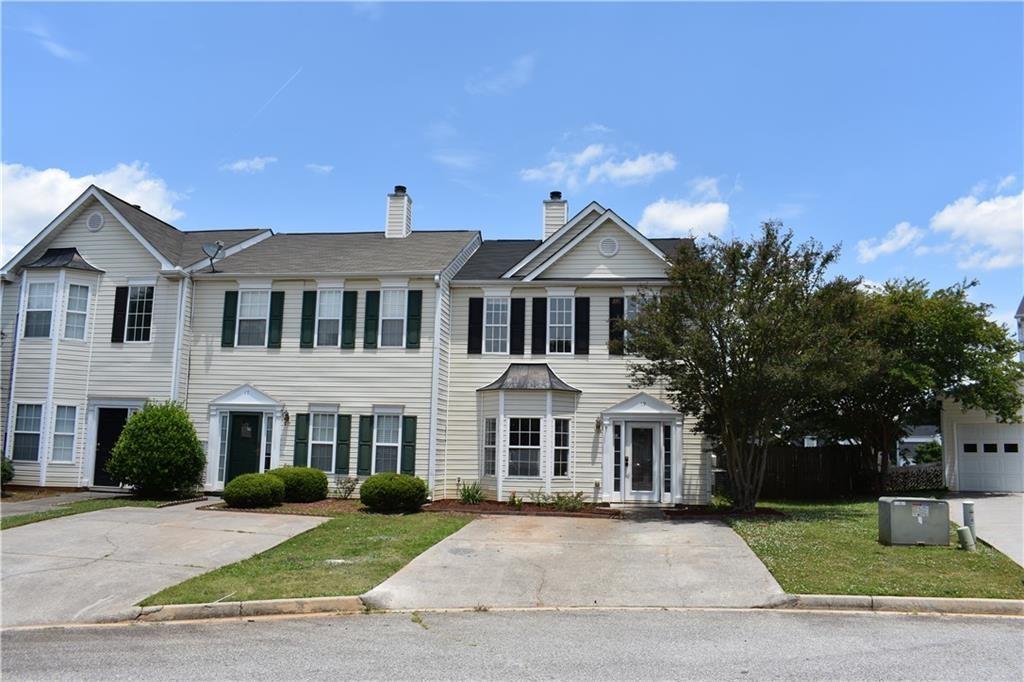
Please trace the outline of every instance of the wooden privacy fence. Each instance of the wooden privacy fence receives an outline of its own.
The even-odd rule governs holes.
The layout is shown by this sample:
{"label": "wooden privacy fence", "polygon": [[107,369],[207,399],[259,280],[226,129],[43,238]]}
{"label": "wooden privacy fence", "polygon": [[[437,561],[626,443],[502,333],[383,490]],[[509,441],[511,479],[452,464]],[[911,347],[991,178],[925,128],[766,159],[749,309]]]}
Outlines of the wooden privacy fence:
{"label": "wooden privacy fence", "polygon": [[769,448],[764,482],[761,495],[761,499],[776,498],[809,499],[847,496],[871,490],[871,472],[864,472],[864,459],[859,446],[847,445],[830,445],[818,447],[774,446]]}

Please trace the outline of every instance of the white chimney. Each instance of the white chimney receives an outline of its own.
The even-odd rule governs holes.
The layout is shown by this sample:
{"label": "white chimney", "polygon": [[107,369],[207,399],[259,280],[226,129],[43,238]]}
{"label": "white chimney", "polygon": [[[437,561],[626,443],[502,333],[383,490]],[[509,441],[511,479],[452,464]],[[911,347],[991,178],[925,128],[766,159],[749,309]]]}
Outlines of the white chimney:
{"label": "white chimney", "polygon": [[387,195],[387,209],[385,231],[385,238],[405,238],[412,232],[412,201],[407,192],[407,188],[402,185],[395,185],[394,192]]}
{"label": "white chimney", "polygon": [[568,205],[566,200],[562,199],[562,193],[559,191],[551,191],[550,199],[543,201],[543,238],[546,240],[561,228],[568,220]]}

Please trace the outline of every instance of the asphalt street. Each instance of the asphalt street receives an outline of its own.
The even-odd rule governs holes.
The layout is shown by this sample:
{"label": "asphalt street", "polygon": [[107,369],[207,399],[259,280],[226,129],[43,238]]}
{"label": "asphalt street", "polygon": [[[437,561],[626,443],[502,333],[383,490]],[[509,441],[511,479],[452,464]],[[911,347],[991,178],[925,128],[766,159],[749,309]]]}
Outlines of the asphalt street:
{"label": "asphalt street", "polygon": [[1024,676],[1024,619],[886,614],[735,610],[636,611],[532,611],[397,613],[243,621],[120,625],[6,631],[0,635],[3,680],[168,679],[208,680],[307,679],[615,679],[811,679],[854,680],[905,679],[1021,680]]}

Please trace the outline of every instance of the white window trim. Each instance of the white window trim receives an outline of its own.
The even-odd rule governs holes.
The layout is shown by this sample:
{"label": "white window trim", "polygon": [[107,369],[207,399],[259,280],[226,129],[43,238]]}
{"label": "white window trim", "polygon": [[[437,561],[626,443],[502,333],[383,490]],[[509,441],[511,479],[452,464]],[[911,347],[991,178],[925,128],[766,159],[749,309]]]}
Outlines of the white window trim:
{"label": "white window trim", "polygon": [[[544,452],[545,438],[544,430],[547,419],[544,415],[522,415],[512,414],[505,417],[507,421],[507,447],[503,477],[505,481],[541,481],[545,480]],[[539,423],[539,444],[535,446],[511,446],[511,423],[512,419],[536,419]],[[514,447],[518,449],[536,449],[538,458],[538,474],[534,476],[508,473],[511,465],[511,451]]]}
{"label": "white window trim", "polygon": [[[560,295],[556,296],[549,296],[547,301],[546,310],[547,319],[546,322],[546,354],[551,355],[573,355],[575,351],[575,297],[572,295]],[[570,299],[570,312],[569,351],[560,351],[556,352],[551,350],[551,329],[552,325],[551,318],[553,312],[553,308],[550,301],[555,298]]]}
{"label": "white window trim", "polygon": [[225,482],[228,451],[230,444],[229,440],[230,424],[230,411],[225,410],[218,413],[218,418],[219,428],[218,441],[220,450],[218,454],[217,469],[217,481],[223,484]]}
{"label": "white window trim", "polygon": [[[377,419],[381,416],[394,416],[398,418],[398,433],[396,447],[397,447],[396,466],[394,473],[401,473],[401,466],[403,425],[402,410],[395,411],[395,408],[375,408],[374,411],[372,447],[371,454],[371,474],[377,474],[377,450],[378,444],[377,435],[378,431],[377,426]],[[387,446],[393,445],[393,443],[382,443]]]}
{"label": "white window trim", "polygon": [[[331,447],[331,462],[329,470],[321,470],[329,475],[333,475],[336,469],[337,443],[337,412],[323,411],[311,412],[309,424],[309,450],[307,464],[312,468],[319,468],[313,466],[313,445],[325,445],[329,444]],[[313,425],[315,416],[321,416],[328,417],[331,424],[331,432],[332,436],[330,441],[314,440],[313,436],[314,430]]]}
{"label": "white window trim", "polygon": [[[12,431],[11,450],[11,459],[16,467],[18,462],[34,462],[38,463],[40,460],[40,451],[43,445],[43,422],[46,417],[46,412],[45,405],[38,403],[15,403],[14,410],[14,430]],[[35,459],[30,460],[22,459],[14,459],[14,442],[18,433],[25,434],[34,434],[38,436],[36,455]],[[17,409],[22,406],[40,407],[39,431],[30,431],[18,430],[17,425]]]}
{"label": "white window trim", "polygon": [[[406,343],[408,308],[408,287],[404,286],[400,287],[396,286],[383,286],[380,290],[380,298],[378,312],[378,330],[377,349],[405,349]],[[400,318],[392,317],[385,318],[383,314],[384,306],[384,292],[400,292],[404,293],[403,303],[402,326],[402,339],[400,344],[387,346],[383,345],[383,335],[384,319],[395,320]]]}
{"label": "white window trim", "polygon": [[[51,463],[62,464],[74,464],[77,458],[76,454],[77,434],[79,413],[78,406],[74,405],[61,405],[59,404],[54,406],[53,417],[53,438],[50,439],[49,460]],[[59,435],[64,436],[70,435],[72,439],[71,446],[71,458],[67,460],[59,459],[54,459],[54,445],[55,437]],[[61,407],[74,409],[74,419],[71,432],[59,432],[56,430],[57,420],[57,413]]]}
{"label": "white window trim", "polygon": [[[37,279],[33,278],[26,282],[26,288],[24,310],[24,315],[22,315],[22,329],[21,337],[24,339],[53,339],[55,335],[54,332],[54,319],[56,311],[56,302],[58,291],[57,279],[49,278]],[[48,310],[51,316],[50,320],[49,333],[45,336],[35,336],[29,337],[25,335],[27,328],[27,320],[29,312],[38,312]],[[49,284],[53,286],[49,308],[34,308],[30,307],[31,295],[31,287],[38,284]]]}
{"label": "white window trim", "polygon": [[[255,286],[244,286],[240,285],[238,299],[236,305],[236,313],[235,348],[266,348],[268,345],[269,333],[269,323],[272,292],[271,287]],[[246,317],[245,320],[255,320],[262,319],[265,321],[264,336],[262,345],[239,345],[239,335],[240,323],[243,319],[240,314],[241,310],[242,296],[243,292],[252,292],[254,291],[267,292],[267,300],[265,314],[263,318]]]}
{"label": "white window trim", "polygon": [[[344,290],[343,286],[325,286],[318,286],[315,313],[314,344],[314,348],[323,347],[327,348],[336,347],[340,347],[342,334],[342,322],[344,307]],[[338,344],[320,344],[319,339],[320,321],[321,323],[320,309],[321,293],[331,293],[338,292],[341,296],[338,305],[337,314],[337,318],[330,317],[324,318],[330,320],[337,319],[338,323]],[[269,329],[269,318],[268,320],[268,331]]]}
{"label": "white window trim", "polygon": [[[497,474],[500,459],[498,456],[500,445],[498,438],[498,426],[499,418],[495,416],[484,416],[481,431],[481,458],[480,467],[481,477],[494,478]],[[488,448],[493,449],[494,461],[494,470],[491,474],[486,472],[486,468],[487,452]],[[490,446],[487,445],[487,425],[488,421],[493,421],[494,425],[494,444]]]}
{"label": "white window trim", "polygon": [[[567,479],[571,477],[572,471],[573,424],[572,417],[552,417],[552,428],[551,441],[552,445],[551,456],[551,476],[555,479]],[[560,448],[557,446],[557,423],[564,420],[567,424],[567,443],[565,448]],[[555,474],[556,451],[560,449],[566,450],[566,469],[564,474]]]}
{"label": "white window trim", "polygon": [[[506,356],[510,354],[511,328],[511,296],[484,296],[482,354],[489,355],[493,355]],[[487,351],[487,332],[488,328],[500,328],[501,325],[487,323],[487,306],[489,301],[503,301],[505,304],[505,311],[506,321],[504,326],[506,331],[505,338],[505,351]]]}
{"label": "white window trim", "polygon": [[[91,303],[92,303],[92,288],[90,285],[77,282],[68,282],[67,286],[66,296],[67,302],[64,308],[64,320],[62,338],[66,340],[83,342],[88,339]],[[85,311],[70,311],[70,290],[72,286],[84,287],[86,290],[86,306]],[[82,338],[71,337],[67,336],[67,322],[69,314],[84,314],[83,329],[83,334]],[[152,336],[152,329],[150,335]]]}
{"label": "white window trim", "polygon": [[[153,321],[156,316],[155,304],[156,292],[155,281],[140,281],[142,282],[129,281],[128,288],[128,295],[125,312],[125,324],[123,332],[123,343],[130,344],[145,344],[152,343],[154,335],[153,330]],[[153,288],[152,296],[153,310],[150,316],[149,335],[149,339],[144,341],[134,340],[129,340],[128,335],[129,322],[131,318],[131,311],[132,289],[137,289],[140,288]]]}

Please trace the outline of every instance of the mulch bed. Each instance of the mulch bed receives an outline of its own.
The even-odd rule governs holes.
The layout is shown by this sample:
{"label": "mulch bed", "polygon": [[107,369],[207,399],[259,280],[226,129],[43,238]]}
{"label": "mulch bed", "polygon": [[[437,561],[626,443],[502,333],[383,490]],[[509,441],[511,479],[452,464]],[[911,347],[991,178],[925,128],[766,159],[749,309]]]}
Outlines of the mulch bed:
{"label": "mulch bed", "polygon": [[504,502],[485,500],[478,504],[466,504],[454,499],[436,500],[423,507],[423,511],[434,512],[454,512],[474,514],[509,515],[576,517],[591,518],[621,518],[622,514],[620,509],[589,505],[578,511],[572,512],[556,510],[550,506],[540,505],[527,502],[522,505],[521,509],[514,508]]}
{"label": "mulch bed", "polygon": [[662,510],[666,518],[689,518],[712,517],[747,518],[766,517],[781,518],[787,515],[779,510],[769,508],[757,508],[752,512],[736,512],[718,507],[706,506],[684,506]]}
{"label": "mulch bed", "polygon": [[199,496],[195,497],[183,499],[178,499],[162,502],[156,505],[158,509],[195,502],[204,501],[208,499],[206,496]]}
{"label": "mulch bed", "polygon": [[308,503],[285,503],[277,507],[245,509],[228,507],[223,501],[200,507],[203,510],[242,512],[287,514],[321,516],[332,516],[361,511],[366,508],[356,499],[345,500],[336,498],[329,498],[320,501]]}

